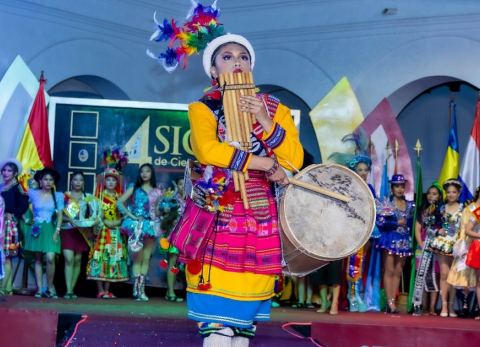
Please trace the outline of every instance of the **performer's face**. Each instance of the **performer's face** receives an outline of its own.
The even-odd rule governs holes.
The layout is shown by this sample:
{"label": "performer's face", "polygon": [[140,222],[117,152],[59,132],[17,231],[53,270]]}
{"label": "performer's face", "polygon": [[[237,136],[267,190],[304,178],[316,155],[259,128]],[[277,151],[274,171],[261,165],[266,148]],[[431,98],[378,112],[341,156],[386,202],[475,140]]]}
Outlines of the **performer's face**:
{"label": "performer's face", "polygon": [[106,189],[111,191],[115,190],[115,188],[117,184],[117,179],[111,176],[107,176],[105,180],[105,185]]}
{"label": "performer's face", "polygon": [[53,176],[49,174],[45,174],[41,179],[40,181],[40,185],[43,190],[49,190],[53,188],[54,186],[54,180]]}
{"label": "performer's face", "polygon": [[76,174],[78,175],[73,176],[71,182],[71,189],[74,191],[82,191],[84,188],[84,179],[82,175],[80,174]]}
{"label": "performer's face", "polygon": [[16,172],[10,165],[6,164],[1,170],[1,174],[4,182],[8,182],[12,180],[16,175],[17,174]]}
{"label": "performer's face", "polygon": [[177,183],[177,187],[180,194],[182,195],[184,191],[184,179],[179,179]]}
{"label": "performer's face", "polygon": [[369,172],[369,169],[367,164],[360,162],[362,163],[357,164],[356,168],[355,169],[356,173],[365,181],[367,181]]}
{"label": "performer's face", "polygon": [[149,182],[151,178],[152,173],[151,169],[147,166],[143,166],[141,170],[140,175],[144,183],[145,182]]}
{"label": "performer's face", "polygon": [[403,198],[405,191],[405,185],[403,184],[395,184],[393,185],[392,186],[392,191],[393,195],[397,198]]}
{"label": "performer's face", "polygon": [[430,204],[438,202],[440,200],[440,196],[438,190],[434,188],[430,188],[427,193],[427,200]]}
{"label": "performer's face", "polygon": [[458,201],[460,193],[456,186],[451,185],[447,187],[446,194],[446,198],[447,202],[453,203]]}
{"label": "performer's face", "polygon": [[218,78],[219,75],[224,73],[241,72],[251,72],[251,65],[250,56],[246,48],[238,44],[234,43],[230,43],[225,45],[220,48],[216,55],[214,60],[214,64],[211,68],[211,74],[213,78]]}

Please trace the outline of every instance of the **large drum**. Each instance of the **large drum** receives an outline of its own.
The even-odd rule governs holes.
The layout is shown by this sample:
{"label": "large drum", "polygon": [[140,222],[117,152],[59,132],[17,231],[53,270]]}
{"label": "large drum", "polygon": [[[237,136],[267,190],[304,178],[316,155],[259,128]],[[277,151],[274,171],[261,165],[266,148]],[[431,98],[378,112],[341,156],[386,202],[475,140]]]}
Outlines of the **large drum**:
{"label": "large drum", "polygon": [[294,176],[295,179],[315,185],[352,198],[349,202],[344,202],[292,184],[288,185],[281,196],[279,209],[284,266],[284,272],[291,275],[304,276],[325,265],[329,262],[347,257],[357,252],[369,239],[375,223],[375,201],[369,188],[362,178],[348,168],[335,164],[316,164],[307,167]]}

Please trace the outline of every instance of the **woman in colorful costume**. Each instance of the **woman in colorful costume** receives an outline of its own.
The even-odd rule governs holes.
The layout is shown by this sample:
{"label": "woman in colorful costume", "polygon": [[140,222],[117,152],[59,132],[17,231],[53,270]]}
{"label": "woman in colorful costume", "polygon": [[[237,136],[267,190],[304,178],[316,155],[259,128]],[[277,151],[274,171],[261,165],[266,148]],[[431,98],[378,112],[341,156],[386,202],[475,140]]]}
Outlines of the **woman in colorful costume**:
{"label": "woman in colorful costume", "polygon": [[[43,296],[50,298],[58,298],[53,282],[55,271],[55,260],[57,254],[60,254],[61,245],[60,238],[60,227],[62,223],[64,203],[64,194],[55,191],[55,185],[59,182],[60,176],[57,171],[51,168],[45,168],[36,172],[34,176],[35,181],[39,184],[39,189],[30,189],[28,192],[29,199],[32,207],[33,219],[26,222],[32,226],[25,231],[25,241],[24,250],[35,253],[35,275],[37,286],[36,298],[40,298]],[[44,256],[46,260],[47,291],[43,294],[42,293],[43,261]]]}
{"label": "woman in colorful costume", "polygon": [[63,221],[60,235],[61,237],[62,251],[65,260],[64,269],[66,285],[66,290],[65,299],[75,299],[78,297],[73,293],[81,270],[82,258],[82,253],[89,251],[90,247],[87,241],[92,233],[92,229],[98,222],[98,203],[94,196],[84,191],[85,181],[85,176],[81,171],[76,171],[71,174],[70,191],[64,192],[64,200]]}
{"label": "woman in colorful costume", "polygon": [[[149,299],[145,293],[145,278],[148,272],[150,263],[150,259],[155,247],[155,241],[160,235],[160,222],[159,213],[157,207],[163,191],[157,187],[154,167],[150,164],[142,164],[139,168],[135,184],[130,184],[125,193],[117,200],[117,208],[125,217],[121,225],[121,229],[129,235],[129,253],[132,259],[132,275],[134,279],[133,292],[133,298],[139,301],[148,301]],[[128,207],[125,206],[128,200]]]}
{"label": "woman in colorful costume", "polygon": [[24,192],[17,180],[18,175],[22,170],[21,164],[15,159],[10,159],[0,164],[3,182],[0,185],[0,189],[1,195],[4,201],[4,215],[3,219],[4,225],[4,236],[2,240],[4,259],[4,277],[2,282],[1,291],[6,295],[12,295],[13,291],[12,284],[12,258],[18,255],[20,246],[19,233],[19,222],[23,215],[28,209],[28,197]]}
{"label": "woman in colorful costume", "polygon": [[404,194],[406,181],[403,175],[399,174],[394,174],[390,182],[392,194],[390,198],[381,202],[377,208],[377,218],[376,223],[381,233],[376,248],[383,249],[384,257],[383,261],[384,267],[383,281],[387,299],[386,313],[397,313],[399,312],[396,306],[396,296],[399,286],[406,257],[412,255],[412,246],[411,231],[413,219],[414,204],[410,201],[406,200]]}
{"label": "woman in colorful costume", "polygon": [[[465,235],[470,242],[465,260],[466,267],[467,266],[475,271],[476,279],[476,287],[475,285],[477,299],[477,303],[480,302],[480,206],[480,186],[476,190],[473,203],[469,205],[467,210],[468,220],[465,219]],[[480,320],[480,316],[476,316],[475,320]]]}
{"label": "woman in colorful costume", "polygon": [[446,203],[441,207],[442,219],[442,228],[439,229],[437,235],[432,241],[430,245],[432,252],[436,253],[440,268],[440,290],[442,302],[442,307],[440,315],[443,317],[456,317],[457,315],[454,310],[455,290],[448,284],[447,279],[453,259],[453,247],[458,238],[462,218],[463,204],[459,202],[459,199],[462,187],[462,183],[455,179],[449,179],[443,184],[443,188],[446,194]]}
{"label": "woman in colorful costume", "polygon": [[429,311],[429,315],[436,315],[435,311],[435,307],[438,295],[438,288],[436,276],[436,264],[435,259],[431,251],[430,246],[432,240],[442,225],[442,216],[440,209],[443,192],[438,183],[434,183],[427,189],[426,198],[420,210],[415,226],[415,236],[417,243],[417,247],[415,251],[416,265],[416,269],[415,286],[413,300],[413,316],[421,316],[426,305],[424,303],[424,295],[426,290],[430,294]]}
{"label": "woman in colorful costume", "polygon": [[[379,229],[375,226],[372,232],[369,242],[356,253],[346,259],[347,296],[350,312],[364,312],[368,310],[376,311],[380,311],[380,293],[381,271],[381,250],[375,247],[380,235]],[[371,170],[372,162],[368,154],[371,152],[371,141],[366,132],[361,127],[359,130],[347,135],[342,138],[342,142],[354,142],[355,146],[355,154],[338,152],[334,152],[329,156],[328,160],[347,166],[358,174],[367,184],[374,198],[376,198],[375,188],[368,181],[368,177]],[[325,312],[327,306],[322,298],[322,308],[317,312]],[[321,298],[327,296],[321,290]],[[365,268],[365,263],[368,263],[368,269]]]}
{"label": "woman in colorful costume", "polygon": [[[111,283],[128,281],[129,278],[127,265],[128,261],[128,253],[124,238],[120,230],[120,226],[122,221],[122,217],[117,207],[117,202],[123,191],[121,168],[127,163],[126,159],[122,161],[123,155],[113,155],[107,154],[104,158],[107,166],[111,165],[116,167],[107,167],[102,174],[98,175],[96,195],[99,200],[100,208],[100,219],[101,219],[95,244],[90,253],[90,257],[87,269],[87,279],[96,280],[98,289],[97,298],[102,299],[112,299],[117,298],[111,293],[110,288]],[[112,160],[105,159],[106,158],[112,158]]]}
{"label": "woman in colorful costume", "polygon": [[458,290],[457,293],[459,297],[462,308],[464,312],[462,313],[467,313],[469,309],[468,304],[468,298],[470,291],[474,290],[477,283],[475,269],[472,268],[466,265],[466,260],[469,248],[470,245],[473,239],[466,234],[466,228],[475,210],[480,207],[479,199],[480,195],[480,187],[478,187],[475,192],[473,202],[467,205],[463,210],[458,239],[453,248],[453,254],[454,258],[448,275],[447,282],[452,286]]}
{"label": "woman in colorful costume", "polygon": [[[4,241],[4,210],[5,206],[4,199],[3,199],[0,194],[0,245],[3,245]],[[0,279],[1,281],[4,277],[4,252],[3,247],[0,247]],[[2,300],[1,298],[4,294],[3,289],[0,293],[0,301]]]}
{"label": "woman in colorful costume", "polygon": [[[380,269],[381,255],[375,244],[380,234],[376,226],[373,231],[369,242],[355,254],[347,258],[348,299],[350,312],[364,312],[368,310],[380,310],[379,300],[380,298]],[[372,163],[370,158],[365,155],[358,155],[348,162],[348,167],[355,172],[367,183],[374,198],[376,198],[376,194],[372,185],[367,182]],[[369,262],[369,268],[365,269],[365,262],[368,256]],[[363,283],[366,279],[365,292]]]}
{"label": "woman in colorful costume", "polygon": [[[269,95],[241,96],[238,106],[240,111],[254,114],[256,121],[251,137],[252,151],[241,150],[227,140],[222,100],[222,91],[218,83],[219,75],[225,73],[248,72],[253,69],[255,62],[255,52],[247,39],[239,35],[227,34],[216,38],[208,44],[203,54],[203,64],[205,72],[212,82],[213,89],[196,102],[189,105],[189,115],[192,148],[195,156],[202,165],[203,176],[194,186],[194,192],[205,187],[207,192],[213,190],[212,185],[219,186],[217,204],[212,207],[210,198],[197,202],[205,209],[212,208],[216,213],[212,227],[214,236],[208,238],[203,256],[188,263],[186,267],[188,317],[198,322],[199,331],[204,338],[204,346],[223,345],[248,346],[248,338],[254,336],[256,327],[255,321],[269,320],[271,302],[274,292],[275,275],[281,274],[281,252],[276,203],[271,188],[273,183],[286,184],[288,179],[282,167],[292,171],[302,165],[303,151],[290,111],[275,98]],[[208,16],[207,26],[201,27],[210,33],[219,32],[216,17],[218,13],[214,6],[205,8],[199,4],[192,12],[190,24],[201,22]],[[231,178],[233,171],[248,172],[250,178],[245,182],[250,208],[245,209],[239,193],[235,192]],[[185,24],[182,29],[187,30],[192,26]]]}
{"label": "woman in colorful costume", "polygon": [[179,271],[179,267],[177,266],[177,262],[179,251],[177,247],[169,243],[168,238],[171,232],[178,220],[181,212],[183,212],[182,203],[183,198],[179,195],[179,188],[174,181],[174,189],[167,189],[160,200],[158,208],[160,212],[161,220],[160,229],[162,233],[162,237],[160,240],[160,247],[166,254],[166,259],[163,259],[160,266],[166,269],[167,287],[167,292],[165,298],[167,301],[176,302],[183,302],[183,298],[177,297],[174,290],[175,286],[176,276]]}

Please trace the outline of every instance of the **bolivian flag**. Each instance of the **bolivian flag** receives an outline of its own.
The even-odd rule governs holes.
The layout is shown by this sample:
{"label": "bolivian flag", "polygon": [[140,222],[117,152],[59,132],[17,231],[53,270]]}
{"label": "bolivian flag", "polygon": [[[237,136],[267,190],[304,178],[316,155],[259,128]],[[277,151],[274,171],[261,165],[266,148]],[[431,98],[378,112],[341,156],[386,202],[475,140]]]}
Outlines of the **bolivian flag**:
{"label": "bolivian flag", "polygon": [[442,187],[445,181],[451,178],[453,179],[457,179],[459,174],[459,151],[457,131],[456,118],[456,104],[452,100],[450,103],[450,128],[449,132],[448,145],[443,164],[438,181]]}
{"label": "bolivian flag", "polygon": [[42,75],[39,81],[40,85],[30,112],[21,143],[17,154],[17,158],[21,163],[23,167],[23,173],[20,179],[24,183],[30,173],[41,169],[45,167],[52,167],[53,165],[51,153],[48,126],[48,120],[47,111],[44,93],[44,85],[46,82]]}

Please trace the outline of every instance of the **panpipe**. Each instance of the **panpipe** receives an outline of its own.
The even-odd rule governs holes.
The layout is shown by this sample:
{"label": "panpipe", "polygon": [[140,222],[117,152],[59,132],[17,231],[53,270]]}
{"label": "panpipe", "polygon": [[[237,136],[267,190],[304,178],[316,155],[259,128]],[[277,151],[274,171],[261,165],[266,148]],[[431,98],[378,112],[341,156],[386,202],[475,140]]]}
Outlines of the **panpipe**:
{"label": "panpipe", "polygon": [[[241,96],[255,96],[255,86],[253,80],[252,72],[241,72],[239,73],[231,73],[221,74],[219,77],[220,86],[223,91],[223,104],[227,133],[227,140],[232,143],[240,149],[247,151],[251,151],[251,134],[253,125],[255,122],[255,118],[253,114],[239,111],[239,101]],[[249,208],[249,204],[244,181],[248,180],[248,172],[233,171],[233,176],[235,191],[240,192],[245,209]]]}

